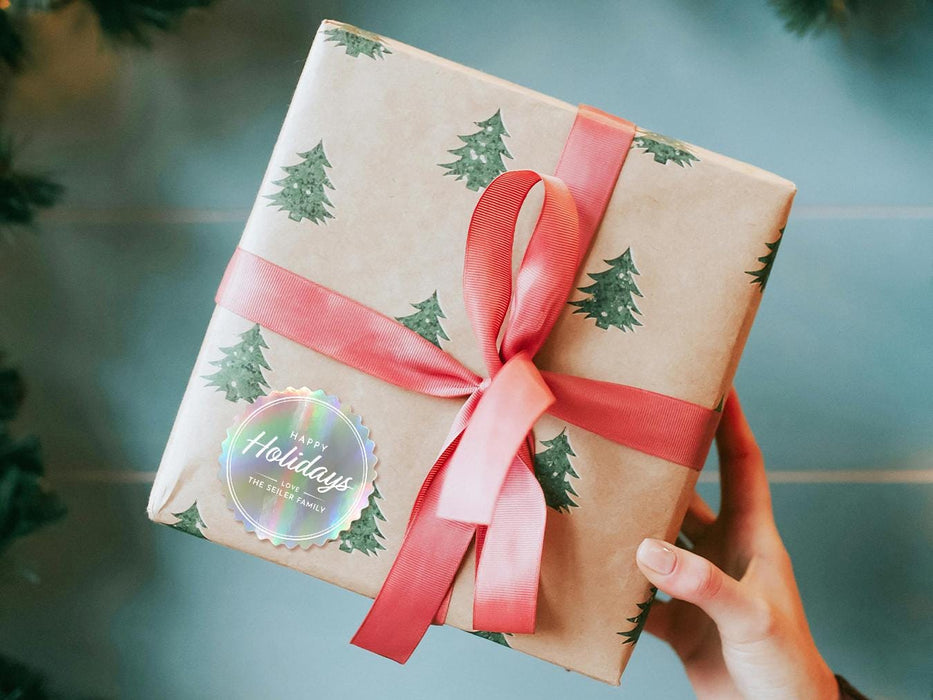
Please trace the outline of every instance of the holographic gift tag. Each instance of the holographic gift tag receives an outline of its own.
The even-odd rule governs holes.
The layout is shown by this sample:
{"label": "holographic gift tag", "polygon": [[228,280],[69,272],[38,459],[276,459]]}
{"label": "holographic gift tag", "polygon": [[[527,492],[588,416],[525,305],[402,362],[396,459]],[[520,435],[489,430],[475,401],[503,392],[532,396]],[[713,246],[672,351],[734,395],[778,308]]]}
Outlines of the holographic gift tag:
{"label": "holographic gift tag", "polygon": [[220,477],[227,487],[228,505],[245,528],[261,539],[290,548],[324,544],[337,537],[360,517],[374,488],[375,466],[374,443],[368,439],[369,431],[358,416],[341,408],[339,399],[320,390],[287,388],[259,398],[228,430],[220,458]]}

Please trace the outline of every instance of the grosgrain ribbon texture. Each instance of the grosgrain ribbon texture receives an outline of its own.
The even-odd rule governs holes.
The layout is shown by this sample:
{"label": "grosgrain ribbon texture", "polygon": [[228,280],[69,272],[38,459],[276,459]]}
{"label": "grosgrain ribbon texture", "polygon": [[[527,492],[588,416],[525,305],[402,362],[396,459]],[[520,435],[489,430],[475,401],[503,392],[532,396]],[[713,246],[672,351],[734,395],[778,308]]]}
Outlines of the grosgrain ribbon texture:
{"label": "grosgrain ribbon texture", "polygon": [[[479,630],[533,634],[546,515],[544,500],[532,468],[533,424],[544,412],[629,447],[693,469],[702,469],[720,414],[690,402],[635,387],[538,370],[533,362],[569,296],[578,267],[602,218],[634,136],[633,124],[590,107],[580,107],[553,177],[525,170],[503,173],[486,188],[476,206],[468,229],[463,278],[465,304],[489,377],[479,377],[446,352],[399,323],[355,301],[244,250],[236,249],[217,294],[216,303],[239,315],[343,363],[398,386],[436,397],[466,397],[435,463],[428,471],[412,510],[400,550],[381,589],[352,643],[404,664],[432,622],[443,623],[453,581],[471,543],[477,543],[472,626]],[[515,223],[526,196],[540,182],[545,191],[543,207],[513,284],[511,264]]]}

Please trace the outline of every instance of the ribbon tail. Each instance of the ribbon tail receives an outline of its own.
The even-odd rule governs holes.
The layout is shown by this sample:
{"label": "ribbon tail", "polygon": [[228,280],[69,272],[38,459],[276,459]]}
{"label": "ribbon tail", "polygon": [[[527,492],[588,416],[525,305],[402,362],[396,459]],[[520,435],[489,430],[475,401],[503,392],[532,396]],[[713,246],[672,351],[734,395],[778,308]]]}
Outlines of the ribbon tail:
{"label": "ribbon tail", "polygon": [[482,546],[477,543],[477,561],[473,613],[473,627],[482,631],[534,634],[538,590],[546,517],[546,509],[542,490],[524,458],[516,457],[510,467],[501,491],[492,520],[486,531]]}
{"label": "ribbon tail", "polygon": [[477,391],[470,396],[457,414],[443,449],[424,480],[412,508],[400,551],[370,610],[351,643],[402,663],[407,660],[431,623],[444,624],[449,606],[453,582],[475,532],[475,526],[440,519],[437,515],[437,505],[451,458],[482,394]]}
{"label": "ribbon tail", "polygon": [[406,662],[435,618],[441,614],[454,579],[475,533],[475,525],[442,519],[437,516],[437,505],[448,459],[459,440],[455,440],[445,449],[422,488],[403,543],[386,579],[371,608],[351,643],[401,663]]}
{"label": "ribbon tail", "polygon": [[[476,577],[482,552],[482,548],[487,526],[477,525],[474,542],[475,562],[474,581]],[[435,616],[432,624],[439,625],[445,624],[451,600],[453,589],[453,585],[451,585]]]}
{"label": "ribbon tail", "polygon": [[437,625],[443,625],[446,623],[446,619],[449,609],[453,588],[453,582],[452,582],[441,604],[436,612],[432,621],[432,624]]}

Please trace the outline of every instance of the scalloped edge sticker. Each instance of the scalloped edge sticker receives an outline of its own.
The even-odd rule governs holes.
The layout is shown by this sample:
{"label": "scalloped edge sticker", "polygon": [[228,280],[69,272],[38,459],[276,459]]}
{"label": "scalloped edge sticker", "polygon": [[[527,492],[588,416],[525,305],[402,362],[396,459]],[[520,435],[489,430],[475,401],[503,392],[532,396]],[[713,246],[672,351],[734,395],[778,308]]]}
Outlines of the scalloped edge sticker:
{"label": "scalloped edge sticker", "polygon": [[233,422],[222,445],[219,477],[226,487],[228,507],[245,529],[261,539],[287,548],[321,546],[336,538],[360,517],[374,488],[376,458],[373,441],[359,416],[341,407],[339,399],[320,390],[289,388],[259,398]]}

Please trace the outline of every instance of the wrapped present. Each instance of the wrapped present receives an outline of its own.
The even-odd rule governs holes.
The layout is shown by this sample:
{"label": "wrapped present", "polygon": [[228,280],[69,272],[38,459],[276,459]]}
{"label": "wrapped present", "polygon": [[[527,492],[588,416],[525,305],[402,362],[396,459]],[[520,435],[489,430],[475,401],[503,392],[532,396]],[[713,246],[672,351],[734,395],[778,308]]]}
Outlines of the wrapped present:
{"label": "wrapped present", "polygon": [[327,21],[319,29],[241,241],[218,291],[215,308],[152,490],[148,510],[151,519],[377,598],[353,643],[404,662],[431,622],[444,622],[612,684],[618,680],[645,622],[654,593],[635,565],[634,551],[644,537],[676,537],[782,237],[795,187],[777,176],[587,107],[578,108],[348,25]]}

